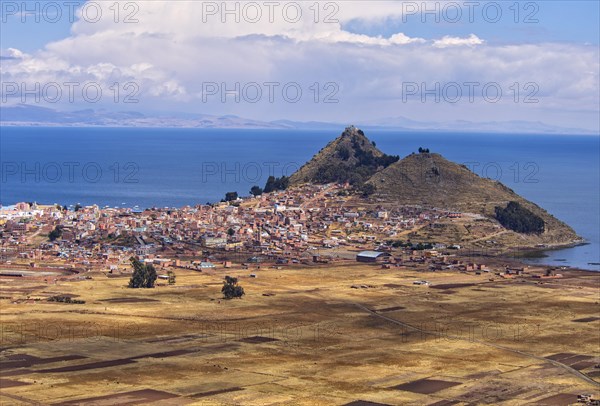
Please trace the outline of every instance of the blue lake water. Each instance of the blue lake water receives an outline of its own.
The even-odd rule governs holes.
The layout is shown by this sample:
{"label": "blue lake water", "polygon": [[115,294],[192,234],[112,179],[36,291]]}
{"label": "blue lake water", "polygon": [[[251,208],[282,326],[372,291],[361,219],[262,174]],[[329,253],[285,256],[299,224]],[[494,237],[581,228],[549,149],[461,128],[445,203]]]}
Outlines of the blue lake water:
{"label": "blue lake water", "polygon": [[[266,130],[72,128],[2,127],[0,131],[0,204],[7,205],[22,201],[67,204],[97,204],[101,206],[179,207],[217,201],[231,190],[246,196],[252,185],[263,186],[268,176],[289,175],[343,131]],[[388,154],[406,156],[421,146],[442,154],[448,159],[468,165],[477,174],[499,180],[526,198],[533,201],[573,227],[590,244],[569,249],[549,252],[546,257],[530,261],[558,265],[567,265],[596,270],[600,267],[588,263],[600,261],[600,137],[571,135],[473,134],[371,130],[365,134]]]}

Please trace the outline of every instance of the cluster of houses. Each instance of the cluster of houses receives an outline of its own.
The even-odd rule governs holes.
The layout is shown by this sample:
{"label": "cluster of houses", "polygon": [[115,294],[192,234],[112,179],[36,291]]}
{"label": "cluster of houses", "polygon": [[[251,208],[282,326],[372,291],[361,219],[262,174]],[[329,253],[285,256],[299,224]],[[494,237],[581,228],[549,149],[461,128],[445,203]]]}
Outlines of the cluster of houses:
{"label": "cluster of houses", "polygon": [[[79,268],[104,267],[113,270],[127,264],[130,257],[135,255],[143,259],[198,257],[204,258],[207,264],[209,252],[239,253],[240,262],[246,262],[247,253],[281,262],[298,261],[327,262],[335,259],[336,248],[378,250],[377,254],[364,254],[356,259],[365,262],[377,261],[388,256],[378,252],[391,249],[381,241],[393,240],[401,233],[443,218],[456,218],[459,214],[442,210],[413,207],[386,208],[379,206],[364,208],[351,203],[351,197],[345,190],[347,185],[307,185],[302,187],[222,203],[175,209],[167,208],[134,209],[91,206],[67,208],[53,205],[47,206],[25,203],[0,208],[0,260],[17,259],[46,262],[58,259]],[[440,262],[436,250],[420,251],[418,257],[405,260]]]}

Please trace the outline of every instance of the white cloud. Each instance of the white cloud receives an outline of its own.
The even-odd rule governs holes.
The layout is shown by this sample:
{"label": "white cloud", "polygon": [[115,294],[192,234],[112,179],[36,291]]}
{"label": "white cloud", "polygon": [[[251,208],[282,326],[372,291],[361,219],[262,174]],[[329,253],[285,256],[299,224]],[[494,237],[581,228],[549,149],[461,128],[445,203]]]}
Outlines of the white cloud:
{"label": "white cloud", "polygon": [[434,47],[442,48],[454,46],[472,46],[481,45],[485,42],[474,34],[470,34],[470,36],[466,38],[454,37],[449,36],[445,36],[442,38],[433,42]]}
{"label": "white cloud", "polygon": [[[567,44],[529,44],[505,46],[490,45],[473,33],[465,38],[446,36],[432,41],[397,33],[387,37],[352,33],[342,28],[347,21],[359,19],[369,22],[403,15],[401,2],[378,2],[367,8],[357,2],[341,3],[337,23],[322,23],[327,10],[321,10],[317,25],[307,2],[300,22],[294,24],[280,18],[272,23],[221,23],[221,16],[211,16],[203,23],[202,9],[197,2],[180,2],[177,7],[159,1],[139,3],[138,24],[116,24],[110,19],[93,24],[82,21],[75,23],[69,38],[48,44],[45,49],[30,56],[10,47],[4,54],[17,58],[3,61],[1,80],[32,83],[97,81],[106,90],[115,83],[135,83],[139,88],[139,104],[111,107],[126,110],[143,109],[235,114],[261,119],[291,118],[309,120],[353,121],[354,117],[363,118],[414,114],[417,120],[447,113],[458,119],[470,119],[475,115],[483,115],[546,121],[555,119],[554,109],[561,107],[564,111],[588,112],[586,125],[597,125],[599,82],[598,47]],[[407,82],[429,85],[474,82],[498,82],[506,94],[497,104],[483,102],[480,93],[474,103],[451,104],[414,101],[402,102],[403,88]],[[207,82],[225,83],[228,89],[235,89],[235,83],[295,82],[302,85],[304,100],[298,103],[283,102],[280,97],[273,103],[237,103],[228,99],[224,104],[217,95],[206,103],[202,101],[203,84]],[[537,104],[514,103],[510,88],[515,83],[519,83],[521,99],[528,91],[521,89],[528,83],[538,84]],[[335,95],[339,103],[325,104],[321,100],[333,90],[324,88],[330,81],[340,86]],[[319,103],[314,102],[314,91],[310,88],[316,82],[319,88]],[[106,8],[113,3],[95,2]],[[111,16],[110,10],[104,8],[103,15]]]}
{"label": "white cloud", "polygon": [[7,51],[7,56],[12,57],[10,58],[20,59],[24,58],[26,55],[21,51],[17,49],[13,48],[8,48]]}

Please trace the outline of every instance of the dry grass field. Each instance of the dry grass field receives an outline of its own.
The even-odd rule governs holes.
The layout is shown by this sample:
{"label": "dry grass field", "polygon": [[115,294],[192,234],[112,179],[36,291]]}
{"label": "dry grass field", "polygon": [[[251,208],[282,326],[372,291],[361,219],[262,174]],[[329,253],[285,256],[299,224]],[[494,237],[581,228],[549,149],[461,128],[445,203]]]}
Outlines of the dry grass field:
{"label": "dry grass field", "polygon": [[[171,287],[164,284],[153,289],[127,289],[128,276],[114,277],[92,271],[88,280],[69,279],[49,282],[41,278],[0,278],[1,353],[0,404],[5,405],[149,405],[528,405],[566,405],[576,403],[578,393],[599,395],[600,369],[599,329],[600,325],[599,274],[567,271],[562,279],[532,279],[530,274],[508,280],[489,274],[420,271],[414,268],[383,269],[379,266],[350,263],[306,267],[213,270],[204,273],[176,269],[177,283]],[[224,274],[238,277],[247,294],[242,299],[222,300],[220,290]],[[53,303],[45,299],[55,295],[68,295],[86,304]],[[426,279],[431,286],[413,285],[413,281]]]}

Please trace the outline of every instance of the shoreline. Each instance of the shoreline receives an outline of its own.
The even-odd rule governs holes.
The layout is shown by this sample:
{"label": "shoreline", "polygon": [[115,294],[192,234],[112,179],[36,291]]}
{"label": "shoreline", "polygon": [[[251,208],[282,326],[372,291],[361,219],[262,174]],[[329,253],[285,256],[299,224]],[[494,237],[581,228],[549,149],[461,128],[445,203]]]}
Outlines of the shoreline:
{"label": "shoreline", "polygon": [[[515,258],[518,260],[529,266],[534,265],[553,267],[566,267],[567,269],[578,270],[593,272],[600,272],[600,269],[595,270],[595,269],[582,268],[578,266],[568,265],[569,261],[565,260],[564,264],[554,264],[542,263],[538,264],[529,261],[538,260],[545,261],[545,259],[550,257],[549,253],[551,253],[573,248],[591,245],[591,242],[582,238],[581,240],[577,240],[569,243],[548,245],[546,248],[530,247],[521,247],[518,249],[522,251],[523,256]],[[594,267],[592,266],[600,267],[600,262],[588,262],[583,266]]]}

